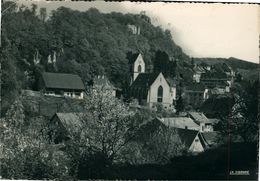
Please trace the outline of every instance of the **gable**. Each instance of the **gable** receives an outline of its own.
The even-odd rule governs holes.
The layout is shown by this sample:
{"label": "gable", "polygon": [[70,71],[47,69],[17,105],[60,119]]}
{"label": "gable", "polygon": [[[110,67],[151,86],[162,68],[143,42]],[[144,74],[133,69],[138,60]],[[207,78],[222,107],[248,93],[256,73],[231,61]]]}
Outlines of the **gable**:
{"label": "gable", "polygon": [[163,84],[168,86],[169,87],[170,87],[169,84],[165,78],[162,73],[159,73],[159,74],[156,78],[151,84],[151,86],[155,85],[156,84]]}
{"label": "gable", "polygon": [[182,129],[175,128],[177,131],[179,135],[181,140],[186,147],[188,148],[192,147],[191,146],[194,141],[195,137],[198,135],[199,131],[194,130]]}
{"label": "gable", "polygon": [[192,143],[190,147],[189,146],[189,151],[195,153],[203,152],[205,147],[204,141],[202,140],[200,134],[197,134]]}

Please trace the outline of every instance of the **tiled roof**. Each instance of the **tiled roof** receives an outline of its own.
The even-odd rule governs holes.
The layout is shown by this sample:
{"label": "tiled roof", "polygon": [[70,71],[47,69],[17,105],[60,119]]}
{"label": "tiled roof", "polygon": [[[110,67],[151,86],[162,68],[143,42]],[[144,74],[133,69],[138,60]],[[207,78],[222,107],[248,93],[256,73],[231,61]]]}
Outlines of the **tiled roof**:
{"label": "tiled roof", "polygon": [[180,128],[185,129],[187,126],[187,129],[198,130],[200,129],[199,125],[194,122],[191,118],[187,117],[172,117],[168,118],[164,118],[158,119],[167,126],[175,128]]}
{"label": "tiled roof", "polygon": [[[167,129],[167,126],[157,119],[153,119],[153,120],[148,122],[145,124],[141,126],[136,135],[136,141],[139,141],[144,139],[147,138],[149,139],[149,135],[153,134],[158,128]],[[184,129],[176,128],[170,128],[170,130],[175,131],[179,136],[181,140],[185,145],[188,149],[190,147],[194,140],[197,135],[198,133],[199,135],[199,131],[193,130]]]}
{"label": "tiled roof", "polygon": [[44,72],[42,75],[43,80],[45,84],[46,88],[66,89],[75,90],[84,90],[85,88],[83,83],[81,79],[78,75],[71,74],[57,73]]}
{"label": "tiled roof", "polygon": [[195,91],[200,91],[204,92],[205,90],[205,86],[201,83],[189,82],[191,83],[186,83],[185,87],[187,91],[188,90]]}
{"label": "tiled roof", "polygon": [[196,65],[193,69],[195,72],[202,73],[206,71],[204,67],[199,65],[197,67]]}
{"label": "tiled roof", "polygon": [[195,121],[196,121],[200,123],[210,123],[208,119],[203,113],[199,112],[189,112],[190,117]]}
{"label": "tiled roof", "polygon": [[201,80],[206,79],[227,79],[227,75],[223,72],[213,71],[209,71],[205,73],[202,73],[201,76]]}
{"label": "tiled roof", "polygon": [[209,118],[208,121],[213,124],[217,124],[220,120],[216,118]]}
{"label": "tiled roof", "polygon": [[79,131],[82,127],[83,125],[82,121],[84,117],[83,113],[56,113],[56,115],[62,124],[67,130],[68,131],[72,129],[75,131]]}
{"label": "tiled roof", "polygon": [[158,76],[160,74],[158,73],[140,73],[132,84],[130,88],[130,92],[131,96],[135,97],[139,97],[146,98],[147,94],[148,94],[148,90],[149,88]]}
{"label": "tiled roof", "polygon": [[215,144],[217,144],[217,134],[218,136],[217,132],[203,132],[205,133],[201,133],[201,134],[208,145],[211,146]]}

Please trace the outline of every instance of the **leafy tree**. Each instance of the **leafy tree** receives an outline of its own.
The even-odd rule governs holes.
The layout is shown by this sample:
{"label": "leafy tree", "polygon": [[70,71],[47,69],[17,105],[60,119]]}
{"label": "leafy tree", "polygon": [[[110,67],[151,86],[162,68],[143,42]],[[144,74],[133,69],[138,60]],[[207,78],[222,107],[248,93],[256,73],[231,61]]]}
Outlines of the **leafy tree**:
{"label": "leafy tree", "polygon": [[116,160],[120,159],[120,151],[128,141],[127,134],[131,121],[132,114],[128,107],[120,100],[112,96],[112,94],[103,90],[101,88],[97,88],[94,90],[89,92],[86,99],[86,108],[87,114],[85,118],[84,118],[88,125],[87,128],[88,136],[88,143],[94,152],[101,153],[107,161],[111,164]]}
{"label": "leafy tree", "polygon": [[259,87],[259,83],[260,82],[256,81],[250,85],[242,94],[242,95],[235,94],[234,93],[235,103],[230,111],[229,115],[225,116],[222,117],[220,124],[223,135],[225,136],[230,133],[232,140],[240,139],[241,141],[241,137],[243,142],[253,142],[257,140],[258,123],[259,117],[259,105],[258,95]]}
{"label": "leafy tree", "polygon": [[[27,126],[24,113],[24,109],[22,104],[21,99],[17,99],[10,108],[7,112],[5,117],[1,119],[1,130],[2,134],[0,135],[1,141],[1,177],[9,179],[39,179],[50,178],[48,179],[60,178],[69,179],[68,169],[70,164],[70,161],[65,154],[61,151],[47,144],[47,140],[43,128]],[[33,121],[42,123],[43,121],[42,117],[37,117]]]}
{"label": "leafy tree", "polygon": [[181,113],[179,112],[184,111],[185,106],[184,103],[182,96],[181,95],[177,97],[179,98],[177,99],[175,108],[177,113]]}

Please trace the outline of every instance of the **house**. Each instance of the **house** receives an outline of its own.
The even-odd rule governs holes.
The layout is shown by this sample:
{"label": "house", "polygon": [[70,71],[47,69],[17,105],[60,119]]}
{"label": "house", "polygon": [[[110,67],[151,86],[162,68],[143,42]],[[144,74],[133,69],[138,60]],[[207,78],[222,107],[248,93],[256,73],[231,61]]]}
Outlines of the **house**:
{"label": "house", "polygon": [[156,118],[159,120],[168,127],[177,128],[193,130],[199,131],[200,130],[200,126],[194,122],[191,118],[187,117],[167,117],[163,118]]}
{"label": "house", "polygon": [[218,72],[214,71],[212,72],[208,72],[201,74],[200,82],[204,84],[206,88],[211,89],[216,88],[214,87],[220,88],[225,90],[225,92],[229,92],[230,90],[230,86],[231,86],[228,82],[229,79],[228,78],[226,74],[227,73],[222,72]]}
{"label": "house", "polygon": [[196,83],[192,82],[193,83],[186,83],[186,85],[184,87],[183,97],[184,97],[188,104],[194,106],[194,107],[198,107],[209,97],[208,94],[208,89],[206,89],[204,85],[200,83]]}
{"label": "house", "polygon": [[42,75],[41,79],[39,81],[39,89],[43,91],[45,95],[51,96],[64,97],[74,98],[79,99],[83,99],[84,95],[85,89],[84,85],[81,79],[78,75],[61,73],[56,73],[44,72]]}
{"label": "house", "polygon": [[193,81],[197,83],[201,82],[200,81],[200,78],[202,73],[206,73],[207,70],[208,69],[200,65],[195,64],[194,68],[193,69],[194,72],[193,77]]}
{"label": "house", "polygon": [[174,88],[170,87],[168,83],[164,77],[162,73],[140,73],[133,83],[132,84],[130,88],[129,96],[138,100],[139,104],[144,105],[146,105],[151,108],[154,108],[159,104],[164,106],[164,108],[173,108],[173,101],[176,100],[176,88]]}
{"label": "house", "polygon": [[53,140],[56,144],[64,142],[70,140],[71,136],[73,136],[73,134],[77,134],[82,132],[83,128],[83,126],[82,122],[84,118],[84,117],[83,113],[55,113],[51,119],[48,125],[49,136],[50,140]]}
{"label": "house", "polygon": [[93,79],[92,86],[92,88],[95,90],[102,90],[103,93],[111,95],[115,97],[116,95],[116,90],[117,90],[111,83],[106,76],[102,75],[102,76],[99,75],[97,76]]}
{"label": "house", "polygon": [[173,84],[170,85],[168,81],[167,81],[162,73],[145,73],[145,63],[140,53],[136,53],[138,54],[133,54],[129,59],[130,66],[130,70],[132,74],[132,79],[130,87],[129,96],[138,100],[139,104],[143,105],[147,105],[151,108],[155,108],[155,106],[159,104],[164,106],[166,108],[172,108],[173,102],[176,98],[176,86],[177,85]]}
{"label": "house", "polygon": [[187,148],[187,152],[194,154],[198,153],[203,152],[206,148],[205,140],[203,138],[201,134],[198,130],[185,129],[173,127],[168,125],[167,122],[163,122],[160,119],[156,118],[142,125],[137,132],[135,137],[134,140],[138,142],[143,141],[150,138],[158,129],[162,129],[164,133],[167,130],[171,132],[172,131],[175,135],[175,132],[178,136],[183,145]]}
{"label": "house", "polygon": [[199,131],[186,129],[177,129],[177,132],[181,140],[185,145],[188,149],[188,152],[195,154],[198,153],[205,151],[206,147],[205,141],[203,137]]}
{"label": "house", "polygon": [[213,132],[214,130],[213,125],[214,127],[215,121],[216,120],[209,120],[203,113],[199,112],[189,112],[188,114],[191,119],[197,124],[200,126],[200,132]]}

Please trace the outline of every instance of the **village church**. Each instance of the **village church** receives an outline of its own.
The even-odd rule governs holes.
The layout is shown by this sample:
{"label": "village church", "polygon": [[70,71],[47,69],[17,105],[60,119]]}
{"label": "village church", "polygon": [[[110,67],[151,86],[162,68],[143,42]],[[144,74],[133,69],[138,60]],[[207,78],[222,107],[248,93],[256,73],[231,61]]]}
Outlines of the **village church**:
{"label": "village church", "polygon": [[147,73],[145,70],[145,63],[141,54],[139,53],[132,55],[132,56],[129,61],[130,65],[130,70],[132,75],[131,79],[130,92],[130,97],[137,99],[140,105],[147,106],[151,108],[155,108],[158,104],[162,105],[164,108],[169,109],[174,108],[173,105],[174,100],[176,100],[176,85],[170,85],[161,72],[159,73]]}

